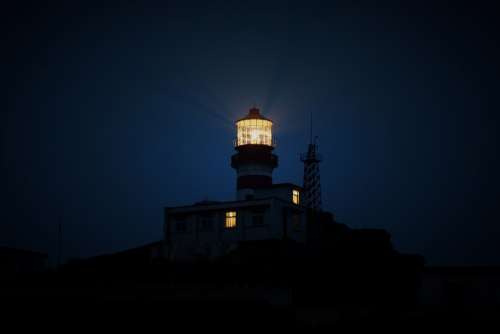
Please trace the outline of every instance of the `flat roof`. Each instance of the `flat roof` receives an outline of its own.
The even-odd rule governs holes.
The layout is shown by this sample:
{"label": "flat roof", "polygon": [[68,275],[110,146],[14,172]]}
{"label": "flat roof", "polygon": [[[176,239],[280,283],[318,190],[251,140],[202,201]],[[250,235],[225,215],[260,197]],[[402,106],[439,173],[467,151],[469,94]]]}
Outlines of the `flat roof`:
{"label": "flat roof", "polygon": [[223,201],[215,203],[206,204],[202,203],[173,207],[166,207],[167,210],[171,212],[179,210],[180,211],[197,209],[193,211],[202,210],[215,210],[220,208],[243,207],[263,205],[269,204],[274,198],[270,197],[271,198],[255,199],[250,200],[228,201]]}
{"label": "flat roof", "polygon": [[274,184],[271,184],[273,185],[266,187],[262,187],[265,188],[283,188],[285,187],[296,188],[300,190],[304,190],[303,189],[302,187],[292,183],[278,183]]}
{"label": "flat roof", "polygon": [[180,206],[172,207],[165,207],[166,211],[173,213],[178,212],[201,211],[206,211],[224,209],[232,208],[251,207],[259,206],[268,205],[273,201],[277,201],[288,204],[294,207],[303,208],[303,206],[294,204],[277,197],[267,197],[265,198],[254,199],[246,200],[232,201],[212,202],[205,204],[203,202],[196,204]]}

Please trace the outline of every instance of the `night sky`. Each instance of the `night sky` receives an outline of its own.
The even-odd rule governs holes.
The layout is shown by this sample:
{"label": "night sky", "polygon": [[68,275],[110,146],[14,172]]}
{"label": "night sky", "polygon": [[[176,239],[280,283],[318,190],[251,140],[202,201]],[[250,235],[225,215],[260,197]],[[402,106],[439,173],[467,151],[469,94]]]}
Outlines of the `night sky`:
{"label": "night sky", "polygon": [[235,120],[245,115],[252,104],[260,107],[264,115],[274,120],[280,166],[274,172],[274,182],[302,183],[302,166],[298,155],[307,148],[309,114],[313,113],[315,133],[323,159],[321,170],[324,209],[334,212],[339,221],[355,228],[387,228],[398,251],[423,254],[429,264],[500,264],[500,225],[497,207],[500,185],[497,130],[499,118],[499,40],[495,32],[498,10],[474,0],[468,7],[455,3],[387,2],[340,1],[269,2],[166,1],[92,5],[70,1],[32,6],[25,4],[3,9],[2,79],[6,96],[0,124],[0,245],[25,248],[56,254],[58,222],[62,220],[64,259],[103,254],[161,239],[163,207],[189,204],[203,199],[230,200],[235,198],[236,176],[230,165]]}

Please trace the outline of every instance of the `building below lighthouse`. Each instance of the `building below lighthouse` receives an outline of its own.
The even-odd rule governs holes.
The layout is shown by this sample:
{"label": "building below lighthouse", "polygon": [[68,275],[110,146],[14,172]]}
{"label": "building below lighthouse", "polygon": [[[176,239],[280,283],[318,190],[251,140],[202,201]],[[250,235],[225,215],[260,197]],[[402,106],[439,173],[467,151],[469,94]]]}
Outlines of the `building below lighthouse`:
{"label": "building below lighthouse", "polygon": [[272,172],[278,165],[278,157],[273,153],[275,142],[272,132],[273,122],[261,114],[259,109],[251,108],[246,116],[236,121],[236,137],[234,141],[235,153],[231,158],[231,167],[235,169],[237,178],[235,200],[222,202],[205,201],[185,206],[165,208],[164,230],[167,249],[167,255],[170,259],[185,260],[200,258],[210,258],[224,255],[245,241],[276,240],[292,240],[302,243],[307,239],[306,208],[302,202],[302,187],[291,183],[273,183]]}

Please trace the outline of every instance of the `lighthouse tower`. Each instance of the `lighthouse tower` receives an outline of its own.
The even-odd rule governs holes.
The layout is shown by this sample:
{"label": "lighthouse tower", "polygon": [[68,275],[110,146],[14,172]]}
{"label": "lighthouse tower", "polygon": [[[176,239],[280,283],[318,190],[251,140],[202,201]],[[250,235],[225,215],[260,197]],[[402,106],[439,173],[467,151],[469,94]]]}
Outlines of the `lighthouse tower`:
{"label": "lighthouse tower", "polygon": [[232,156],[231,161],[231,166],[237,171],[237,200],[253,199],[255,189],[268,187],[272,185],[272,173],[278,164],[278,157],[272,153],[275,146],[272,130],[273,122],[261,115],[259,109],[254,107],[250,109],[248,115],[236,122],[237,135],[234,144],[237,153]]}

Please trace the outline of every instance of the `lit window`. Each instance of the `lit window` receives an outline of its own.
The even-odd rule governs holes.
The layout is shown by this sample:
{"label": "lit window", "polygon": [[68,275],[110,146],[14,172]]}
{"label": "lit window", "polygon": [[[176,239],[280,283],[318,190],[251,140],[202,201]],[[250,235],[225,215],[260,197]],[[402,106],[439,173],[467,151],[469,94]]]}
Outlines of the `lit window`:
{"label": "lit window", "polygon": [[299,205],[300,201],[300,194],[298,190],[293,190],[292,193],[292,202],[297,205]]}
{"label": "lit window", "polygon": [[230,229],[235,228],[236,226],[236,212],[234,211],[229,211],[227,212],[226,213],[225,224],[225,228]]}

